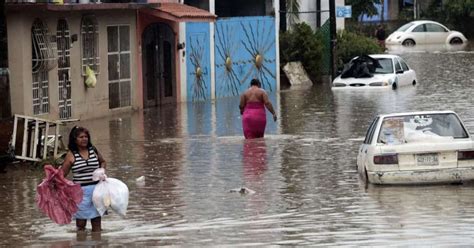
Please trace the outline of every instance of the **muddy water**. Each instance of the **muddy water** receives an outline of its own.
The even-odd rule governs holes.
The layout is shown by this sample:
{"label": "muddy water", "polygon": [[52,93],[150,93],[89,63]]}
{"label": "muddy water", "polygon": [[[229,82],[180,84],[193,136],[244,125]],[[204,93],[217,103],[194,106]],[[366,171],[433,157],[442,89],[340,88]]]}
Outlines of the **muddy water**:
{"label": "muddy water", "polygon": [[[244,141],[241,132],[241,122],[237,107],[238,98],[221,99],[213,103],[187,104],[168,106],[135,113],[79,122],[91,130],[93,142],[107,158],[109,166],[108,174],[125,182],[131,191],[127,218],[121,218],[112,212],[103,219],[103,231],[101,235],[76,235],[74,225],[59,226],[53,223],[34,206],[35,188],[42,178],[42,172],[12,168],[5,174],[0,174],[0,214],[3,219],[0,229],[0,246],[50,246],[54,247],[83,246],[127,246],[162,245],[185,246],[233,245],[246,246],[268,245],[355,246],[415,245],[432,246],[471,245],[474,241],[474,184],[403,187],[367,187],[359,181],[355,166],[357,151],[370,120],[377,114],[404,111],[447,109],[456,111],[464,120],[470,131],[474,133],[474,76],[474,52],[445,51],[415,52],[401,54],[418,73],[418,85],[393,90],[362,92],[332,91],[326,86],[315,86],[309,89],[283,91],[271,97],[279,115],[279,121],[267,125],[267,135],[264,140]],[[245,186],[256,193],[240,195],[229,190]],[[145,183],[137,183],[135,179],[145,175]]]}

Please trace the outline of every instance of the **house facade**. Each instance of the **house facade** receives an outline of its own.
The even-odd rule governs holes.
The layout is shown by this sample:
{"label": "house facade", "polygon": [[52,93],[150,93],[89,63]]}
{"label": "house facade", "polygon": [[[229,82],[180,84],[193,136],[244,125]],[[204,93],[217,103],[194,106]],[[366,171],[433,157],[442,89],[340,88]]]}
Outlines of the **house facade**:
{"label": "house facade", "polygon": [[234,2],[209,0],[203,1],[177,1],[169,0],[150,3],[69,3],[59,4],[6,2],[6,13],[11,113],[39,117],[52,120],[63,119],[88,119],[132,110],[158,106],[169,103],[206,101],[222,97],[238,95],[247,88],[251,78],[259,78],[267,91],[279,91],[278,48],[278,18],[273,14],[278,12],[278,1],[267,0]]}
{"label": "house facade", "polygon": [[[42,117],[48,119],[85,119],[182,100],[178,95],[180,88],[180,66],[177,45],[179,40],[179,23],[187,21],[212,21],[216,18],[210,13],[177,3],[165,2],[153,4],[119,3],[54,5],[50,4],[8,4],[7,9],[8,64],[10,75],[11,113]],[[91,76],[91,70],[96,79],[95,87],[88,87],[85,83]]]}

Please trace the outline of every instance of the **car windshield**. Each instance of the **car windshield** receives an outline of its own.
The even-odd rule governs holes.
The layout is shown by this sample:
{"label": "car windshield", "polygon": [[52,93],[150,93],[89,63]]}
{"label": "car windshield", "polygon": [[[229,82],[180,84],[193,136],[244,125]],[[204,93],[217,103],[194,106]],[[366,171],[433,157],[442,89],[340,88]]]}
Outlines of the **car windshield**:
{"label": "car windshield", "polygon": [[444,142],[460,138],[468,138],[469,136],[456,115],[451,113],[442,113],[438,114],[426,114],[389,117],[384,118],[381,129],[379,134],[378,143],[389,144],[399,144],[415,142]]}
{"label": "car windshield", "polygon": [[400,27],[397,31],[400,32],[404,32],[409,28],[415,24],[412,23],[408,23]]}
{"label": "car windshield", "polygon": [[378,63],[380,64],[382,68],[378,67],[375,68],[375,74],[386,74],[393,73],[393,66],[392,59],[388,58],[377,58]]}

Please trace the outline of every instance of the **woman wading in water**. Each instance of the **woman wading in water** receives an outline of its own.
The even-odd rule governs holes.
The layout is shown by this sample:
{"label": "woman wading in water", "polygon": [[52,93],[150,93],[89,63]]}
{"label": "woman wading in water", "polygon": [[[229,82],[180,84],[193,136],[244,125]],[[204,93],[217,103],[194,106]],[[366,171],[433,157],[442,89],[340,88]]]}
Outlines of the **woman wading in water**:
{"label": "woman wading in water", "polygon": [[76,226],[78,231],[84,231],[88,220],[90,220],[92,228],[92,232],[101,232],[101,216],[93,204],[92,199],[92,195],[95,187],[98,181],[93,181],[92,178],[93,171],[98,168],[102,168],[106,169],[106,162],[102,156],[92,144],[89,131],[85,128],[75,126],[70,133],[68,146],[69,150],[65,158],[62,168],[65,178],[71,169],[73,177],[73,182],[81,185],[83,192],[83,198],[78,207],[78,212],[73,216],[76,220]]}
{"label": "woman wading in water", "polygon": [[242,117],[242,123],[244,135],[246,139],[260,138],[264,137],[264,135],[266,124],[266,117],[265,106],[273,116],[273,120],[276,121],[277,117],[272,105],[265,90],[261,89],[261,82],[257,79],[252,79],[250,83],[250,88],[243,93],[240,98],[240,104],[239,106]]}

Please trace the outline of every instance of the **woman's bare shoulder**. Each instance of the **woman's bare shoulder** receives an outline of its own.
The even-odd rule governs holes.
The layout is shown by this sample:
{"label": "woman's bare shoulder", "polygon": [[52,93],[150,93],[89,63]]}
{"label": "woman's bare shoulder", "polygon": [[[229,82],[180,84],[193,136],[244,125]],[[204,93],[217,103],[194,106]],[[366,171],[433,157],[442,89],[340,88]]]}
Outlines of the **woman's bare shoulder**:
{"label": "woman's bare shoulder", "polygon": [[260,88],[259,88],[260,93],[262,94],[266,94],[268,93],[264,90],[266,89]]}

